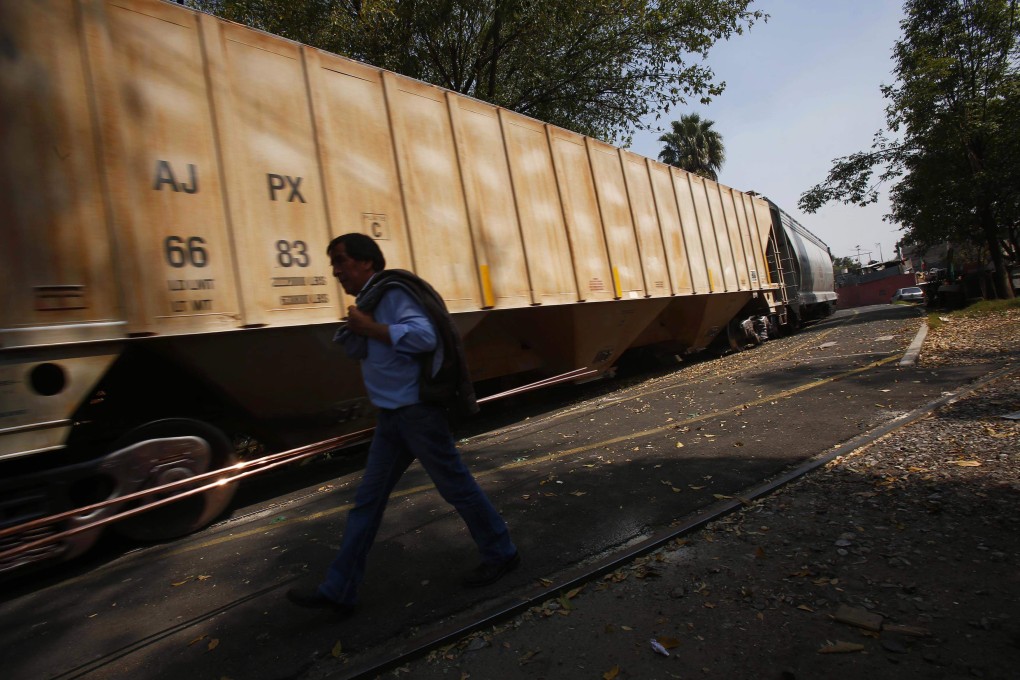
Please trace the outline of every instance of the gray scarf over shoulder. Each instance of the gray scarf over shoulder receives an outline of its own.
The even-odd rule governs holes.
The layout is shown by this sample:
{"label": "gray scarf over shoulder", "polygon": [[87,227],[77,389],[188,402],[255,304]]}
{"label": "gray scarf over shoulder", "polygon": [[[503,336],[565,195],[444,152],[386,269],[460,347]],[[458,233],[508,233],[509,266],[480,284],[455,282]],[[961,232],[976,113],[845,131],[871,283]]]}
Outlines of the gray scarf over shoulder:
{"label": "gray scarf over shoulder", "polygon": [[[437,349],[421,356],[422,369],[419,384],[419,397],[423,402],[455,407],[464,414],[474,414],[479,410],[469,373],[462,339],[441,297],[430,284],[409,271],[398,269],[386,269],[375,274],[367,286],[357,295],[355,303],[359,309],[367,313],[372,313],[387,290],[392,286],[400,287],[413,297],[424,309],[437,333]],[[343,345],[349,358],[360,360],[367,356],[367,338],[354,334],[345,324],[336,333],[333,340]]]}

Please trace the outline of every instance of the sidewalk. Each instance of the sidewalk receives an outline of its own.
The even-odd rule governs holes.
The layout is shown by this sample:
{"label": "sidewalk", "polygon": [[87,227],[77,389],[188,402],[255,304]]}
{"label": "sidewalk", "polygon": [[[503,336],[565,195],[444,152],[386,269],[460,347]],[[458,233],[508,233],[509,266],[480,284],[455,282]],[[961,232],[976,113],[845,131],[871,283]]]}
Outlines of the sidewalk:
{"label": "sidewalk", "polygon": [[1004,369],[995,379],[917,421],[793,484],[596,582],[549,601],[512,620],[394,671],[397,677],[458,679],[521,678],[784,678],[1014,678],[1020,662],[1020,423],[1002,416],[1020,412],[1020,310],[965,321],[954,317],[927,335],[917,365],[930,370],[993,359]]}

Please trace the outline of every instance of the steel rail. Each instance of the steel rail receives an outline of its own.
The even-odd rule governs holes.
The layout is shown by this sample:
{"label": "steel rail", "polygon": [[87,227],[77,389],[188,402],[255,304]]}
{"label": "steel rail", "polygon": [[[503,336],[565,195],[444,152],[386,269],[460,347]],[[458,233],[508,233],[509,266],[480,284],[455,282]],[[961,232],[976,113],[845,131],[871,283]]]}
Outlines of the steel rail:
{"label": "steel rail", "polygon": [[517,395],[569,381],[591,376],[597,374],[599,370],[585,367],[519,387],[479,399],[477,404],[482,404],[511,396]]}
{"label": "steel rail", "polygon": [[[40,518],[0,530],[0,538],[27,530],[64,520],[79,515],[86,515],[112,505],[118,505],[156,494],[163,493],[209,479],[219,477],[232,470],[242,470],[253,467],[260,468],[265,465],[286,459],[286,461],[299,460],[309,455],[314,455],[345,446],[372,432],[371,428],[278,453],[234,464],[187,478],[148,488],[120,496],[113,497],[96,503]],[[220,478],[214,486],[222,486],[233,482],[237,477]],[[7,554],[0,552],[0,559]]]}
{"label": "steel rail", "polygon": [[[354,435],[362,435],[373,430],[369,429],[357,432],[345,437],[339,437],[303,447],[302,453],[294,453],[297,449],[250,462],[259,464],[256,468],[247,470],[235,475],[177,493],[170,496],[107,516],[77,527],[71,528],[38,540],[22,544],[0,553],[0,560],[5,560],[76,535],[175,503],[185,498],[203,493],[271,469],[291,464],[302,459],[323,454],[338,447],[337,440],[349,439],[348,444],[355,441]],[[112,499],[102,505],[120,504],[126,502],[133,496],[144,496],[159,492],[165,485]],[[194,484],[199,477],[205,478],[214,477],[230,470],[234,465],[181,481],[187,484]],[[64,516],[78,514],[75,510],[60,514]],[[33,522],[50,523],[42,518]],[[279,458],[273,462],[266,462],[271,458]],[[175,482],[174,486],[181,486],[180,482]]]}
{"label": "steel rail", "polygon": [[[123,520],[238,481],[242,479],[363,441],[373,432],[374,427],[361,430],[282,452],[238,463],[180,480],[148,488],[8,527],[0,530],[0,538],[18,534],[75,517],[92,513],[111,506],[118,506],[155,495],[179,490],[184,487],[192,487],[169,496],[100,518],[94,521],[1,551],[0,562],[83,533]],[[480,399],[481,404],[596,374],[597,370],[584,367]],[[196,487],[192,485],[208,480],[214,481]]]}

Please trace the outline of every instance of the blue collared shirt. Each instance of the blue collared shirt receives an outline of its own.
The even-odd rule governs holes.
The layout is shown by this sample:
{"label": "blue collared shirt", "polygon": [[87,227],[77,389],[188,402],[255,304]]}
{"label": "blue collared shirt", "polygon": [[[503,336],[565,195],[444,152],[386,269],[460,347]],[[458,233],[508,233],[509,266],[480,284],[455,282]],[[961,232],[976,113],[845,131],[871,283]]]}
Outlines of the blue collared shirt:
{"label": "blue collared shirt", "polygon": [[370,338],[367,343],[367,357],[361,361],[363,379],[371,402],[378,408],[394,409],[418,403],[419,395],[420,355],[437,349],[437,338],[434,326],[421,305],[408,292],[397,286],[391,286],[383,295],[375,309],[373,316],[377,322],[389,325],[389,333],[392,346]]}

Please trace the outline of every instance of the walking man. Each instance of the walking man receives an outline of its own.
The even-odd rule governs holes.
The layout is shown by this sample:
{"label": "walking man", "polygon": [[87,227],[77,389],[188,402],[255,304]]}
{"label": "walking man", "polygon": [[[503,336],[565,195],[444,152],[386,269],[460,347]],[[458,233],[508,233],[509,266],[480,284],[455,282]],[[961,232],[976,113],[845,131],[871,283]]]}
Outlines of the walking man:
{"label": "walking man", "polygon": [[327,249],[334,275],[347,293],[356,297],[356,304],[348,308],[348,323],[336,334],[348,355],[360,360],[367,394],[379,413],[363,477],[349,513],[342,544],[323,581],[313,590],[291,589],[287,599],[301,607],[330,609],[342,615],[350,615],[357,601],[357,590],[363,579],[367,556],[382,520],[389,495],[411,462],[417,457],[443,497],[462,517],[481,554],[481,563],[464,577],[465,586],[488,586],[519,565],[520,558],[505,523],[464,464],[450,434],[443,406],[453,401],[469,413],[478,412],[461,340],[440,296],[427,282],[405,270],[385,270],[385,259],[376,241],[360,233],[347,233],[332,240]]}

